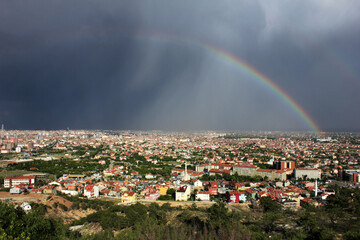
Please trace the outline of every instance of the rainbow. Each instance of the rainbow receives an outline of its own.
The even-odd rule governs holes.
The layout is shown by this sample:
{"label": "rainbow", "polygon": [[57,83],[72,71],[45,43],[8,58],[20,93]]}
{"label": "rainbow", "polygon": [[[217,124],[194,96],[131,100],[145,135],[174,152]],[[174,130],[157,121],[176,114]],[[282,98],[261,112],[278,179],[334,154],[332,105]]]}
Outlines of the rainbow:
{"label": "rainbow", "polygon": [[283,99],[305,122],[312,130],[317,136],[321,136],[321,129],[304,109],[289,95],[268,77],[263,74],[258,70],[238,57],[235,56],[230,53],[211,45],[207,43],[201,42],[197,40],[181,37],[157,34],[151,34],[149,35],[136,35],[131,37],[136,37],[144,39],[151,39],[167,41],[174,41],[190,43],[198,46],[233,64],[264,84],[270,89]]}
{"label": "rainbow", "polygon": [[[244,71],[257,80],[262,83],[274,92],[279,96],[298,114],[317,136],[322,136],[320,128],[305,110],[289,95],[268,77],[263,74],[258,70],[238,57],[226,51],[216,47],[204,42],[197,40],[174,35],[159,33],[150,32],[152,33],[145,33],[126,35],[128,34],[119,34],[120,37],[129,38],[135,38],[147,40],[157,40],[171,42],[180,42],[191,44],[202,48],[218,57],[222,58],[224,60],[233,64],[240,69]],[[110,29],[93,29],[89,31],[96,35],[107,35]],[[76,32],[71,34],[71,38],[82,37],[86,36],[89,32],[88,30],[84,31]],[[64,38],[64,35],[61,35],[58,39]]]}

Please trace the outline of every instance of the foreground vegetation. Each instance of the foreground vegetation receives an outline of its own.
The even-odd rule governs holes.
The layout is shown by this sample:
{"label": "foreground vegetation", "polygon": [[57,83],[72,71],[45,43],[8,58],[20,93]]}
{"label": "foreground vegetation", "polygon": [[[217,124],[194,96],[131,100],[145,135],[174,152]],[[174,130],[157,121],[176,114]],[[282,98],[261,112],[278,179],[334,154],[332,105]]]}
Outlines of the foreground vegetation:
{"label": "foreground vegetation", "polygon": [[[336,195],[331,196],[327,204],[319,207],[307,206],[298,211],[282,210],[279,204],[268,198],[262,198],[258,207],[251,209],[245,209],[227,205],[223,203],[218,203],[208,208],[200,208],[193,204],[190,208],[171,207],[169,203],[144,205],[139,203],[129,206],[118,206],[111,202],[104,202],[100,200],[92,201],[74,197],[72,207],[63,211],[69,211],[81,208],[91,208],[97,211],[68,225],[63,224],[61,220],[49,217],[45,217],[49,207],[41,204],[33,204],[33,210],[27,214],[20,208],[8,203],[0,203],[0,239],[270,239],[360,239],[359,219],[360,215],[360,190],[336,187]],[[90,223],[100,225],[100,230],[89,236],[83,231],[70,231],[69,226],[81,225],[85,226]]]}

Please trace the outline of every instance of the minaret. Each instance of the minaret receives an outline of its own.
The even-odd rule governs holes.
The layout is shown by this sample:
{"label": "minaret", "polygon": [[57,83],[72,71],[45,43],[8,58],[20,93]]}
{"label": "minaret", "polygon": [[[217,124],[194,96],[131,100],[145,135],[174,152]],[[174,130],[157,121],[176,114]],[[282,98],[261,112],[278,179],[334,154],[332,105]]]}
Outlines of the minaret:
{"label": "minaret", "polygon": [[187,179],[187,162],[185,162],[185,177],[183,178]]}
{"label": "minaret", "polygon": [[315,181],[315,199],[317,196],[318,192],[318,188],[317,179]]}

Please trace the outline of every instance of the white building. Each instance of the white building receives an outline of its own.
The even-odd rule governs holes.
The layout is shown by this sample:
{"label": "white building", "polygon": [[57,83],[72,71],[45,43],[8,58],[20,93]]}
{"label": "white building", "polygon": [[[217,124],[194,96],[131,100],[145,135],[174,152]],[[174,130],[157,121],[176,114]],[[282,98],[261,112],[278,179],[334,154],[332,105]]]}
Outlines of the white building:
{"label": "white building", "polygon": [[78,191],[74,190],[61,190],[61,194],[62,193],[67,195],[76,196],[80,193]]}
{"label": "white building", "polygon": [[209,192],[205,192],[199,191],[196,195],[196,200],[206,201],[210,201],[210,194]]}
{"label": "white building", "polygon": [[203,187],[203,185],[202,181],[198,179],[195,179],[193,180],[194,188],[199,188]]}
{"label": "white building", "polygon": [[186,185],[184,185],[177,189],[175,196],[175,200],[178,201],[187,201],[190,197],[190,188]]}
{"label": "white building", "polygon": [[302,179],[306,178],[307,180],[314,179],[320,179],[321,177],[321,170],[316,168],[296,168],[295,171],[295,178],[298,179]]}
{"label": "white building", "polygon": [[11,188],[20,184],[28,185],[32,185],[35,183],[36,179],[36,177],[34,176],[12,176],[10,177],[6,177],[4,180],[4,187],[7,188]]}
{"label": "white building", "polygon": [[148,179],[153,179],[156,177],[152,174],[149,173],[145,175],[145,178]]}
{"label": "white building", "polygon": [[99,196],[99,187],[94,185],[87,185],[84,189],[84,194],[82,194],[88,198],[98,198]]}

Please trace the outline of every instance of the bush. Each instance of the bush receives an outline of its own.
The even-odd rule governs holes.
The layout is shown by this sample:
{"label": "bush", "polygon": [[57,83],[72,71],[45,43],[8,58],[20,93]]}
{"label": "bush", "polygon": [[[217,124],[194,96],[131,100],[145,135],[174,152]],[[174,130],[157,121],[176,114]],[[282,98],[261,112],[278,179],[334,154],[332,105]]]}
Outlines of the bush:
{"label": "bush", "polygon": [[68,207],[64,206],[66,205],[60,204],[59,203],[59,207],[64,211],[68,211]]}
{"label": "bush", "polygon": [[169,200],[174,200],[174,198],[170,195],[162,195],[157,199],[160,200],[166,201]]}

